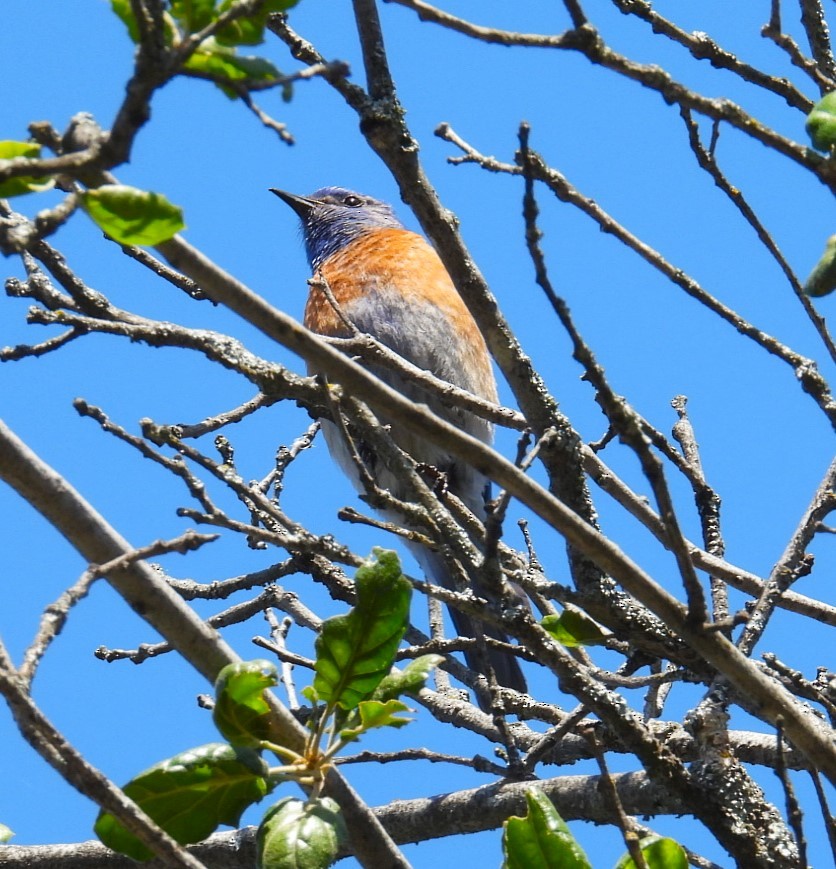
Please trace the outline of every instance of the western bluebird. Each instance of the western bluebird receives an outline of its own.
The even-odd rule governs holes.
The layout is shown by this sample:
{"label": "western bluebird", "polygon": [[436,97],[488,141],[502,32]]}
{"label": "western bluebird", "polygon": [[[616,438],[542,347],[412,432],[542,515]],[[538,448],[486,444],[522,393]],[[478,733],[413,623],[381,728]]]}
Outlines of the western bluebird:
{"label": "western bluebird", "polygon": [[[306,250],[312,272],[326,281],[333,299],[314,284],[307,299],[303,323],[310,329],[327,337],[351,337],[347,321],[423,370],[485,399],[497,402],[496,386],[485,341],[434,249],[420,236],[404,228],[388,204],[339,187],[324,187],[306,198],[272,188],[300,217]],[[410,431],[398,428],[397,420],[387,420],[396,444],[419,463],[433,466],[446,475],[448,488],[479,518],[484,519],[488,481],[481,473]],[[470,413],[444,405],[438,398],[390,371],[375,368],[375,374],[412,400],[426,404],[436,414],[486,443],[493,439],[492,424]],[[517,658],[492,648],[488,657],[500,684],[522,691],[527,689]],[[429,580],[455,590],[455,585],[441,554],[414,543],[411,549]],[[323,430],[330,453],[359,489],[360,477],[341,434],[335,425],[324,421]],[[396,476],[382,468],[371,468],[376,483],[401,499],[405,493]],[[452,608],[451,617],[460,636],[474,637],[472,619]],[[483,626],[484,634],[502,640],[508,639],[493,627]],[[469,666],[478,669],[476,656],[466,653]],[[481,593],[476,580],[474,591]]]}

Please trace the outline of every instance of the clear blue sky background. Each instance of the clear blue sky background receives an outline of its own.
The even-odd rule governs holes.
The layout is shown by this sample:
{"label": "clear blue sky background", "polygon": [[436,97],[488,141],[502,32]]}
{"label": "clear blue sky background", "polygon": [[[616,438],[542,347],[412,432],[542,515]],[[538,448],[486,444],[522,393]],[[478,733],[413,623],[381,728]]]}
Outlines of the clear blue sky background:
{"label": "clear blue sky background", "polygon": [[[520,181],[445,162],[455,151],[432,135],[442,120],[482,151],[511,162],[520,119],[532,122],[532,145],[615,217],[744,316],[833,372],[807,319],[773,261],[695,162],[679,114],[655,94],[568,53],[491,47],[421,24],[408,10],[384,5],[381,11],[394,75],[429,176],[461,223],[463,234],[519,337],[584,438],[598,439],[606,426],[559,326],[533,283],[522,234]],[[776,562],[833,454],[830,428],[787,369],[690,300],[582,216],[541,192],[542,226],[553,279],[617,390],[666,433],[675,420],[669,400],[686,393],[709,481],[721,493],[728,559],[762,575]],[[355,116],[322,80],[301,84],[287,105],[275,93],[261,96],[264,109],[288,124],[298,144],[288,148],[246,111],[206,83],[182,79],[160,91],[120,181],[164,193],[185,209],[188,240],[291,315],[301,317],[308,275],[294,216],[266,191],[272,185],[304,193],[329,184],[348,186],[397,203],[402,219],[417,230],[386,170],[361,140]],[[133,431],[142,416],[161,422],[195,421],[234,406],[252,395],[249,386],[190,353],[146,348],[95,335],[50,356],[0,367],[0,413],[9,425],[72,483],[136,546],[178,534],[188,525],[173,512],[188,499],[177,483],[74,413],[69,402],[81,395]],[[118,783],[160,759],[216,737],[194,697],[208,686],[173,655],[139,666],[94,660],[96,646],[130,648],[157,638],[102,582],[76,612],[36,678],[35,697],[66,737]],[[132,44],[105,1],[5,0],[0,31],[4,76],[0,106],[0,139],[25,139],[28,122],[47,119],[61,130],[78,110],[110,125],[131,67]],[[805,277],[834,228],[828,192],[795,166],[724,127],[717,154],[731,181],[744,191],[796,271]],[[0,487],[0,539],[4,565],[0,633],[17,660],[34,634],[40,613],[86,566],[31,509]],[[233,334],[256,352],[301,370],[299,361],[226,312],[190,302],[128,261],[80,214],[54,240],[76,271],[117,304],[142,314]],[[5,710],[0,712],[0,821],[16,830],[18,844],[89,839],[95,811],[23,744]],[[803,115],[701,63],[603,3],[589,3],[591,17],[615,48],[641,61],[658,63],[709,96],[730,97],[793,139],[804,142]],[[816,92],[759,34],[767,4],[698,3],[658,2],[686,30],[703,30],[747,61],[794,79],[813,98]],[[334,531],[361,553],[386,541],[378,533],[336,525],[335,510],[356,500],[319,444],[290,471],[284,508],[319,532]],[[460,769],[420,764],[346,771],[370,804],[478,785],[486,779]],[[244,478],[264,477],[278,445],[290,443],[309,423],[297,408],[276,407],[229,431]],[[348,1],[303,0],[290,22],[327,57],[345,59],[362,83],[362,68]],[[209,581],[265,567],[282,556],[228,540],[188,557],[162,561],[170,575]],[[446,0],[445,8],[495,27],[557,33],[569,24],[558,3],[476,4]],[[786,615],[763,643],[808,676],[828,660],[824,633]],[[490,866],[500,863],[498,832],[407,849],[415,865]],[[680,593],[672,562],[600,495],[602,527],[660,581]],[[421,709],[414,725],[366,743],[377,749],[423,744],[462,755],[490,751],[487,745],[435,725]],[[597,867],[611,866],[624,849],[615,832],[575,824],[573,828]],[[27,302],[4,301],[0,345],[39,341],[48,333],[24,325]],[[723,864],[729,862],[700,826],[665,818],[653,825]],[[831,541],[816,542],[817,569],[797,589],[833,601]],[[533,525],[538,553],[555,581],[567,581],[562,542]],[[798,780],[809,810],[812,863],[826,865],[826,846],[806,779]],[[603,456],[638,489],[645,490],[632,457],[615,447]],[[327,615],[341,610],[301,577],[286,582]],[[257,656],[249,638],[266,628],[253,622],[227,634],[243,656]],[[699,539],[690,493],[673,477],[687,533]],[[260,50],[286,71],[297,67],[273,37]],[[674,687],[672,714],[697,702],[700,693]],[[52,194],[14,203],[28,215],[58,198]],[[560,702],[553,680],[533,675],[535,690]],[[3,275],[22,275],[19,262],[5,261]],[[305,652],[311,642],[297,630],[295,640]],[[508,542],[522,546],[509,520]],[[580,764],[567,773],[594,771]]]}

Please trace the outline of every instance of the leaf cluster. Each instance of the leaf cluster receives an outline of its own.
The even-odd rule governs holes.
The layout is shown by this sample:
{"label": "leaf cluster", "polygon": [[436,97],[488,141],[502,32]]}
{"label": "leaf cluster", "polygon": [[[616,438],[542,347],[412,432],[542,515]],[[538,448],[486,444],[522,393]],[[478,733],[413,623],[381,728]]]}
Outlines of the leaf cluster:
{"label": "leaf cluster", "polygon": [[[209,80],[231,99],[240,98],[253,89],[282,86],[285,102],[292,98],[291,86],[276,66],[263,57],[238,54],[238,47],[263,44],[268,15],[290,9],[299,0],[267,0],[254,4],[230,0],[172,0],[165,6],[163,31],[166,47],[173,57],[180,56],[179,68],[184,74]],[[185,227],[182,210],[161,194],[118,184],[103,184],[95,188],[78,191],[78,204],[107,236],[123,245],[154,246],[170,239]],[[48,176],[18,175],[0,182],[0,198],[10,198],[55,187],[56,179]],[[41,145],[32,141],[2,140],[0,144],[0,160],[23,158],[38,160],[41,156]],[[110,0],[113,11],[125,25],[132,42],[139,44],[142,40],[142,30],[129,0]]]}
{"label": "leaf cluster", "polygon": [[[286,11],[296,4],[299,0],[267,0],[257,5],[257,11],[249,15],[237,14],[236,6],[243,6],[233,0],[171,0],[165,15],[165,34],[170,48],[180,46],[190,37],[198,33],[203,37],[184,62],[183,70],[210,79],[232,100],[242,94],[237,85],[246,82],[263,86],[276,85],[282,78],[280,71],[270,62],[262,57],[238,55],[237,49],[242,46],[256,46],[262,44],[268,15]],[[136,43],[140,42],[141,32],[129,0],[111,0],[112,8],[125,25],[132,40]]]}
{"label": "leaf cluster", "polygon": [[[324,621],[317,641],[314,685],[304,692],[315,702],[305,746],[301,753],[272,741],[271,709],[265,693],[278,683],[276,667],[266,659],[233,663],[223,668],[216,679],[213,721],[226,741],[195,747],[146,769],[123,787],[124,792],[167,833],[183,845],[203,840],[222,824],[237,826],[245,809],[260,800],[282,782],[294,780],[310,792],[306,800],[286,796],[266,812],[258,833],[259,866],[263,869],[325,867],[333,862],[348,837],[338,804],[321,793],[325,776],[337,752],[374,728],[403,726],[410,721],[400,715],[409,708],[397,697],[420,689],[439,656],[429,655],[414,661],[403,671],[393,668],[394,656],[408,624],[411,585],[402,574],[396,553],[375,549],[374,557],[358,570],[355,578],[357,603],[348,613]],[[154,853],[111,813],[101,811],[93,829],[104,844],[141,862],[151,859]],[[270,751],[284,762],[271,768],[261,753]]]}

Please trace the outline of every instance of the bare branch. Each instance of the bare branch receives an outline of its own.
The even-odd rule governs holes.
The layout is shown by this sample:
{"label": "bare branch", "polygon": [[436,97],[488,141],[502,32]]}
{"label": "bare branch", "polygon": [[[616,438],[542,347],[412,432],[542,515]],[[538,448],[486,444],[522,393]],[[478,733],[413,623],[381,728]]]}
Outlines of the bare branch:
{"label": "bare branch", "polygon": [[53,727],[33,701],[23,680],[15,670],[4,646],[0,642],[0,691],[6,700],[23,736],[42,757],[74,787],[110,812],[148,848],[154,853],[164,858],[169,865],[186,869],[201,869],[202,864],[159,827],[129,798],[100,772],[89,764],[73,746]]}
{"label": "bare branch", "polygon": [[[836,402],[827,383],[818,370],[814,361],[795,352],[770,335],[757,328],[705,290],[698,283],[629,231],[593,201],[578,191],[559,170],[547,166],[536,152],[530,150],[526,166],[533,177],[545,183],[560,200],[578,208],[598,224],[603,231],[614,236],[692,297],[768,352],[791,366],[803,389],[812,397],[827,416],[832,426],[836,427]],[[509,174],[522,174],[520,167],[483,157],[470,147],[467,153],[473,160]],[[448,135],[449,127],[444,126],[438,131],[442,138],[459,143]]]}
{"label": "bare branch", "polygon": [[120,570],[132,562],[146,559],[170,552],[186,553],[217,539],[217,535],[202,535],[190,530],[173,540],[156,542],[119,557],[103,565],[89,567],[74,585],[69,588],[52,604],[46,608],[42,616],[36,636],[24,654],[23,661],[18,673],[28,690],[34,677],[37,667],[51,643],[61,632],[72,608],[87,596],[94,581],[106,575],[112,570]]}
{"label": "bare branch", "polygon": [[824,160],[806,148],[782,136],[744,111],[740,106],[727,99],[713,99],[702,96],[674,79],[662,67],[634,62],[608,47],[595,28],[588,24],[555,37],[542,35],[518,34],[480,26],[448,14],[420,0],[387,0],[419,11],[420,17],[482,41],[518,46],[565,49],[582,52],[591,62],[598,64],[659,93],[666,102],[686,107],[716,121],[725,121],[739,131],[767,145],[815,174],[822,182],[831,186],[836,182],[833,171]]}
{"label": "bare branch", "polygon": [[[106,523],[80,495],[20,442],[4,425],[0,424],[0,475],[69,539],[90,562],[105,563],[132,551],[132,547]],[[240,660],[231,648],[210,628],[143,562],[136,562],[109,574],[107,579],[134,609],[167,638],[190,663],[212,682],[225,664]],[[367,866],[406,865],[386,834],[356,794],[337,772],[333,771],[327,775],[326,785],[346,814],[355,855]],[[304,731],[289,712],[274,701],[271,708],[278,731],[276,740],[287,746],[301,748],[305,738]]]}

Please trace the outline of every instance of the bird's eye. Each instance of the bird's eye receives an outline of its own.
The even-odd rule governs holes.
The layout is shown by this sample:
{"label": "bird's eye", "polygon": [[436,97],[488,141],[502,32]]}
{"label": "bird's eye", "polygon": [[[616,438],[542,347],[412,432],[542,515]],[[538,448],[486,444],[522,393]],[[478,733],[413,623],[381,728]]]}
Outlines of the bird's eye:
{"label": "bird's eye", "polygon": [[343,200],[343,204],[349,207],[358,207],[362,205],[362,199],[355,195],[351,194],[346,196]]}

